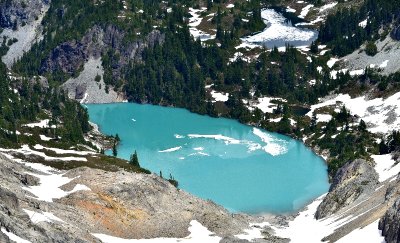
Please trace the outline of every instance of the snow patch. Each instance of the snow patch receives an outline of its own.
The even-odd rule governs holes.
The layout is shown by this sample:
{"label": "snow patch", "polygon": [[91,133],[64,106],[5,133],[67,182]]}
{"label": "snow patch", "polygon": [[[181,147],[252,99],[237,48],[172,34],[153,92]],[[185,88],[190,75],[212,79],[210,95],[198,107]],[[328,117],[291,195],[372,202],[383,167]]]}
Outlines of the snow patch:
{"label": "snow patch", "polygon": [[330,68],[332,68],[337,61],[339,61],[339,59],[335,58],[332,57],[327,63],[327,66]]}
{"label": "snow patch", "polygon": [[318,122],[329,122],[332,118],[332,116],[328,114],[318,114],[316,115],[317,121]]}
{"label": "snow patch", "polygon": [[400,92],[399,92],[385,99],[379,98],[369,100],[364,96],[358,97],[353,99],[347,94],[340,94],[335,97],[328,97],[320,103],[312,106],[310,112],[306,113],[310,118],[314,111],[322,107],[331,106],[339,107],[345,105],[352,115],[356,115],[367,123],[368,130],[373,133],[380,133],[387,134],[400,128]]}
{"label": "snow patch", "polygon": [[359,23],[358,26],[363,27],[361,28],[365,28],[367,25],[368,18],[364,20]]}
{"label": "snow patch", "polygon": [[216,101],[225,102],[229,100],[229,93],[221,93],[214,90],[212,90],[211,93],[211,95],[214,100],[213,102],[218,102]]}
{"label": "snow patch", "polygon": [[315,34],[311,31],[306,30],[287,25],[285,22],[286,20],[284,16],[271,9],[264,9],[261,13],[262,18],[267,26],[263,31],[254,35],[243,38],[242,37],[242,41],[255,44],[261,44],[266,41],[275,40],[280,39],[278,40],[291,41],[307,41],[313,38]]}
{"label": "snow patch", "polygon": [[347,235],[337,241],[337,243],[345,243],[364,242],[369,242],[384,243],[386,242],[384,237],[382,236],[382,232],[378,228],[379,220],[376,220],[376,221],[362,228],[357,229],[353,231]]}
{"label": "snow patch", "polygon": [[53,214],[48,212],[41,212],[41,213],[25,209],[23,209],[28,215],[31,221],[35,224],[42,222],[52,222],[56,221],[61,222],[65,222]]}
{"label": "snow patch", "polygon": [[325,5],[321,7],[320,7],[319,11],[320,13],[325,11],[334,7],[339,3],[335,2],[332,2],[334,3],[330,3]]}
{"label": "snow patch", "polygon": [[[248,102],[249,104],[247,107],[251,111],[255,109],[253,108],[257,108],[259,109],[264,113],[271,113],[276,109],[278,105],[276,103],[272,103],[272,101],[277,101],[286,102],[286,100],[281,98],[267,97],[257,98],[257,102]],[[246,100],[245,101],[247,102]]]}
{"label": "snow patch", "polygon": [[111,236],[103,234],[91,234],[93,235],[104,243],[116,243],[114,242],[123,243],[145,242],[148,243],[161,243],[159,242],[168,243],[174,243],[178,242],[185,243],[199,243],[203,242],[212,243],[219,243],[222,238],[216,235],[205,227],[202,224],[195,220],[192,220],[188,229],[190,233],[187,237],[183,238],[164,238],[142,239],[125,239]]}
{"label": "snow patch", "polygon": [[39,136],[41,140],[45,141],[49,141],[53,139],[44,135],[40,134]]}
{"label": "snow patch", "polygon": [[376,172],[379,174],[379,181],[381,182],[385,181],[390,178],[397,176],[400,172],[400,163],[396,163],[396,161],[392,159],[392,155],[390,154],[387,154],[383,155],[373,155],[371,156],[374,160],[376,164],[375,167]]}
{"label": "snow patch", "polygon": [[30,241],[23,239],[20,237],[11,232],[6,230],[5,228],[1,227],[1,232],[5,234],[10,240],[15,242],[18,243],[31,243]]}
{"label": "snow patch", "polygon": [[297,17],[302,18],[304,19],[307,15],[308,13],[314,5],[310,4],[306,6],[301,10],[301,12],[299,16]]}

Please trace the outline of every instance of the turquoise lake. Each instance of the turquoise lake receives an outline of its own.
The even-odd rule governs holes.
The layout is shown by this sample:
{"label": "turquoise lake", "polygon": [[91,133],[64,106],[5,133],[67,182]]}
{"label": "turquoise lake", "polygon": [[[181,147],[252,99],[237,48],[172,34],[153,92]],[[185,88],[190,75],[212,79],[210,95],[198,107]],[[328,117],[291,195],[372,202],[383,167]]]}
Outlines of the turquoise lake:
{"label": "turquoise lake", "polygon": [[170,173],[179,183],[179,188],[183,189],[204,199],[210,199],[226,208],[232,212],[259,213],[279,213],[292,212],[299,209],[328,190],[329,186],[327,172],[327,167],[324,161],[300,142],[285,136],[241,124],[233,120],[197,115],[183,109],[127,103],[116,104],[87,104],[91,121],[99,125],[100,130],[106,134],[112,135],[119,134],[122,143],[118,146],[118,156],[127,160],[136,149],[141,166],[159,174],[161,170],[164,177],[169,178]]}

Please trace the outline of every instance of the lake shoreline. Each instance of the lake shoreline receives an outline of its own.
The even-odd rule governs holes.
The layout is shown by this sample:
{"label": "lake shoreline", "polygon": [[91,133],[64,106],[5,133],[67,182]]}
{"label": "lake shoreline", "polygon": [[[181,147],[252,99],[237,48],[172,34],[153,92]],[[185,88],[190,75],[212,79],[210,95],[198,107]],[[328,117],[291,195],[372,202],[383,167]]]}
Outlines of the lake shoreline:
{"label": "lake shoreline", "polygon": [[[270,215],[268,214],[275,215],[293,215],[297,213],[303,209],[302,205],[301,207],[291,212],[271,212],[271,211],[268,213],[264,212],[260,212],[250,213],[250,215]],[[233,121],[238,123],[239,124],[247,126],[250,130],[250,128],[254,129],[258,129],[261,127],[257,126],[252,125],[254,124],[249,124],[241,123],[240,121],[222,116],[217,118],[221,118],[226,119],[229,121]],[[309,146],[302,141],[295,139],[296,142],[301,142],[302,145],[305,145],[305,149],[310,150],[310,152],[316,156],[321,159],[322,157],[316,153],[314,149]],[[196,113],[184,108],[180,108],[183,110],[192,114],[203,116],[204,117],[213,118],[215,118],[210,116]],[[300,204],[306,206],[313,200],[311,200],[305,199],[305,203]],[[174,106],[166,106],[154,105],[158,107],[177,108]],[[294,139],[290,136],[284,135],[283,136],[289,139]],[[282,134],[274,132],[272,133],[275,134],[282,136]],[[144,105],[144,104],[131,103],[131,104]],[[94,122],[91,116],[90,119],[93,123]],[[326,164],[326,161],[322,159],[324,164]],[[101,124],[100,126],[100,130],[102,130]],[[117,103],[110,103],[113,104],[119,104]],[[163,150],[169,150],[167,149],[160,149]],[[145,104],[148,105],[153,105],[151,104]],[[177,179],[179,182],[179,177]],[[184,187],[183,189],[187,191]],[[238,212],[243,213],[243,211]],[[198,196],[200,195],[194,194]],[[154,169],[153,172],[155,173]],[[245,212],[244,212],[244,213],[249,214]],[[124,143],[123,140],[122,143]]]}

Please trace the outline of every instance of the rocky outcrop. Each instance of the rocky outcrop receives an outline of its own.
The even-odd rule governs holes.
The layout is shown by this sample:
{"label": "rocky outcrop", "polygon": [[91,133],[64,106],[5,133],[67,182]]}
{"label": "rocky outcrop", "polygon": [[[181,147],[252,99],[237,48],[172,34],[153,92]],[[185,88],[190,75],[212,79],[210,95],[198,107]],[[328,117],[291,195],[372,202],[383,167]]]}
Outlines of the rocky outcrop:
{"label": "rocky outcrop", "polygon": [[103,28],[99,26],[95,26],[89,30],[81,40],[76,40],[63,43],[54,49],[49,56],[49,57],[42,62],[41,69],[41,73],[60,71],[73,75],[79,72],[83,65],[89,58],[98,59],[106,52],[111,49],[119,54],[119,59],[117,63],[113,63],[113,75],[117,77],[120,73],[120,69],[131,61],[133,62],[140,61],[143,50],[147,47],[153,46],[157,43],[162,43],[164,40],[164,35],[157,30],[154,30],[143,39],[128,43],[124,42],[125,33],[113,25],[109,25],[108,27]]}
{"label": "rocky outcrop", "polygon": [[17,26],[23,23],[29,23],[35,20],[41,13],[43,6],[49,4],[49,0],[31,0],[27,1],[23,0],[14,0],[10,1],[0,1],[0,28],[13,28],[16,22]]}
{"label": "rocky outcrop", "polygon": [[400,26],[398,26],[394,28],[393,29],[391,33],[391,37],[395,40],[400,41]]}
{"label": "rocky outcrop", "polygon": [[321,204],[319,206],[315,215],[316,219],[320,219],[331,215],[338,211],[342,208],[349,205],[357,200],[363,195],[367,195],[374,191],[378,182],[378,175],[372,166],[362,159],[358,159],[344,165],[341,169],[339,169],[334,178],[328,193]]}
{"label": "rocky outcrop", "polygon": [[387,243],[396,243],[400,242],[400,196],[393,205],[386,213],[383,218],[379,221],[379,229],[382,230],[382,235],[385,236],[385,239]]}

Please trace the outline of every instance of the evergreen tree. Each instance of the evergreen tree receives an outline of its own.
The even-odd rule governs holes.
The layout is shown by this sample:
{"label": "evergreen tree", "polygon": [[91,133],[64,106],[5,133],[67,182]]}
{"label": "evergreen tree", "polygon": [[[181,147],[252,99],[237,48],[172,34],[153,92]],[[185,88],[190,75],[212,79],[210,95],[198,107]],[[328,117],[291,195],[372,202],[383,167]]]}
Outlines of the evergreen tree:
{"label": "evergreen tree", "polygon": [[133,153],[130,157],[129,163],[134,166],[139,167],[140,167],[140,166],[136,150],[135,149],[134,155]]}
{"label": "evergreen tree", "polygon": [[112,153],[115,158],[118,154],[116,142],[113,143]]}

